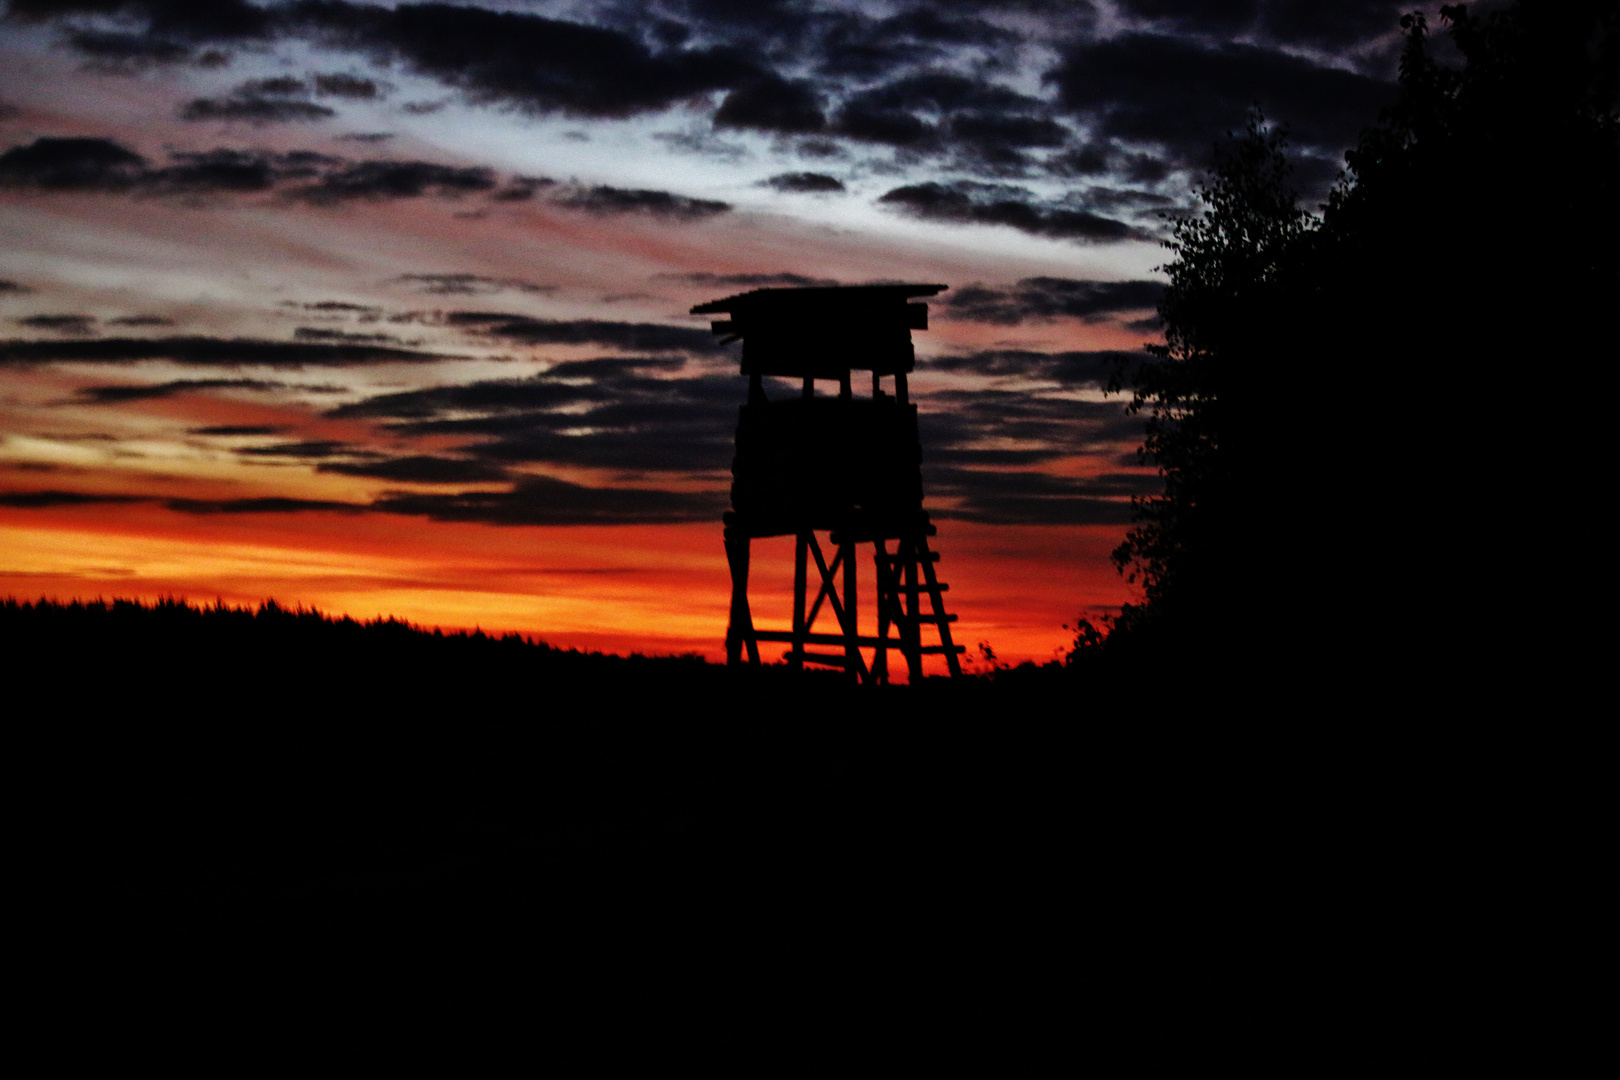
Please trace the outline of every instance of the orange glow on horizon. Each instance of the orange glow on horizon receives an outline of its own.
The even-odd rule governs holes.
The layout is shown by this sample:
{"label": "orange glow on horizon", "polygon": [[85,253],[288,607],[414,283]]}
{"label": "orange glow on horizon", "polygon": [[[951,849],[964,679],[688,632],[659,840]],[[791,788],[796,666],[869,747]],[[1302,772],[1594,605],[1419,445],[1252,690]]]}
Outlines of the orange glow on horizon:
{"label": "orange glow on horizon", "polygon": [[[718,522],[673,525],[520,527],[435,522],[376,514],[186,515],[149,502],[26,510],[0,509],[0,594],[20,599],[181,599],[252,606],[266,599],[364,620],[391,616],[429,627],[521,633],[564,647],[620,653],[696,653],[721,662],[729,602],[729,580]],[[943,520],[934,546],[941,551],[940,578],[951,585],[946,608],[960,617],[952,632],[974,659],[978,642],[988,641],[1003,661],[1049,661],[1069,643],[1061,624],[1117,609],[1130,592],[1106,560],[1122,531],[1118,526],[999,527]],[[790,608],[791,540],[757,542],[750,590],[758,626],[785,626]],[[869,573],[862,575],[862,627],[872,620]]]}

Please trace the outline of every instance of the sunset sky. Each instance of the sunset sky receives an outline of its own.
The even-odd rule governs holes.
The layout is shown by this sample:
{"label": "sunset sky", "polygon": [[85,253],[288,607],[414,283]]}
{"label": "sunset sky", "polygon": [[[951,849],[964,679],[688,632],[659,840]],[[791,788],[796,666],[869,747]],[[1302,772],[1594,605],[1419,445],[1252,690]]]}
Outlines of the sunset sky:
{"label": "sunset sky", "polygon": [[[331,613],[530,634],[567,647],[722,656],[729,588],[721,537],[737,408],[747,394],[734,346],[717,346],[693,305],[763,285],[946,282],[916,343],[926,492],[960,643],[988,641],[1005,660],[1052,659],[1075,615],[1105,615],[1133,595],[1107,558],[1157,475],[1136,463],[1141,424],[1103,390],[1113,360],[1154,341],[1166,214],[1186,212],[1215,140],[1256,103],[1289,130],[1305,205],[1319,203],[1357,134],[1392,97],[1402,4],[1175,0],[858,2],[854,0],[500,0],[455,4],[198,0],[13,0],[0,27],[0,598],[156,597],[314,605]],[[755,547],[755,615],[762,626],[786,625],[791,539]]]}

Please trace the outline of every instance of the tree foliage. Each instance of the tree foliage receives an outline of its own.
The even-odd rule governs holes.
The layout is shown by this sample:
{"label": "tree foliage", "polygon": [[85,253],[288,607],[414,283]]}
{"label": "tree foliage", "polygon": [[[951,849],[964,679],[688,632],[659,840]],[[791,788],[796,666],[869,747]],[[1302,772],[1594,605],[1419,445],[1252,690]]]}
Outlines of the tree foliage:
{"label": "tree foliage", "polygon": [[1578,446],[1577,456],[1598,459],[1589,425],[1569,421],[1556,394],[1609,349],[1605,319],[1620,291],[1620,129],[1616,108],[1620,7],[1578,0],[1572,3],[1519,5],[1481,17],[1456,4],[1439,9],[1460,65],[1442,60],[1421,14],[1407,15],[1397,98],[1346,157],[1347,168],[1318,218],[1302,212],[1290,187],[1284,139],[1258,115],[1221,150],[1211,180],[1198,191],[1204,210],[1174,223],[1163,316],[1167,343],[1114,382],[1148,420],[1142,456],[1162,470],[1164,494],[1137,502],[1137,520],[1114,559],[1143,588],[1144,604],[1126,610],[1119,627],[1166,645],[1220,653],[1263,633],[1284,653],[1366,651],[1374,640],[1420,643],[1457,630],[1492,602],[1481,581],[1526,577],[1546,530],[1526,496],[1560,490],[1547,456]]}
{"label": "tree foliage", "polygon": [[[1310,221],[1289,184],[1284,138],[1255,111],[1243,136],[1224,147],[1212,181],[1198,190],[1204,213],[1176,220],[1167,246],[1177,257],[1163,268],[1171,278],[1160,308],[1167,344],[1148,348],[1153,358],[1132,370],[1130,411],[1146,413],[1146,437],[1140,456],[1158,465],[1167,485],[1162,495],[1136,500],[1137,523],[1113,556],[1132,581],[1141,580],[1149,606],[1173,603],[1178,593],[1197,587],[1204,557],[1217,539],[1232,496],[1233,458],[1246,455],[1247,415],[1269,355],[1262,331]],[[1110,389],[1121,390],[1125,372],[1119,371]]]}

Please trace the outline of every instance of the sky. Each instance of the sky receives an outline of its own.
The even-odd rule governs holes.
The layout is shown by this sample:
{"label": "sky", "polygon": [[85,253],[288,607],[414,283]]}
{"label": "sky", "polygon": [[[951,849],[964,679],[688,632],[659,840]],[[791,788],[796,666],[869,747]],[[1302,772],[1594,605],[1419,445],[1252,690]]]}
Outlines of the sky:
{"label": "sky", "polygon": [[[1163,337],[1155,316],[1170,218],[1190,211],[1216,141],[1256,105],[1288,132],[1303,204],[1320,204],[1360,131],[1392,100],[1402,4],[1244,0],[939,1],[699,0],[375,4],[342,0],[12,0],[0,20],[0,596],[299,603],[334,613],[537,636],[560,647],[722,656],[730,587],[721,538],[737,409],[747,395],[735,345],[720,345],[691,306],[758,287],[898,281],[947,284],[915,338],[924,484],[959,643],[988,642],[1003,661],[1050,660],[1071,640],[1063,624],[1108,615],[1134,595],[1108,558],[1131,521],[1131,498],[1159,490],[1157,472],[1137,459],[1142,425],[1106,387],[1112,370]],[[757,542],[751,591],[757,625],[787,625],[792,541]]]}

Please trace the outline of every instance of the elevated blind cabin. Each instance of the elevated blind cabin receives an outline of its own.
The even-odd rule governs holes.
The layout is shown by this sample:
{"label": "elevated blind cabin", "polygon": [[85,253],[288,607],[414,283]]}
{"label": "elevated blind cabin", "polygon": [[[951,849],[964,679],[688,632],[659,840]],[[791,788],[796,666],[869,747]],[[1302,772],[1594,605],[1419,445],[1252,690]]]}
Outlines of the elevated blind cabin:
{"label": "elevated blind cabin", "polygon": [[[924,510],[916,406],[908,401],[907,379],[915,360],[910,331],[927,329],[927,304],[914,301],[948,288],[934,283],[848,287],[759,289],[693,307],[692,314],[728,315],[711,326],[726,341],[742,340],[741,372],[749,378],[748,399],[739,411],[731,497],[724,533],[732,584],[727,646],[728,664],[759,664],[761,643],[786,643],[789,664],[840,667],[852,681],[888,682],[890,652],[903,656],[912,682],[922,677],[924,655],[942,655],[952,676],[960,675],[960,646],[953,643],[943,597],[949,586],[939,582],[929,538],[938,533]],[[795,536],[794,594],[790,630],[756,627],[747,591],[752,540],[779,536]],[[857,546],[873,545],[873,629],[860,633]],[[767,399],[763,378],[769,376],[801,381],[800,392]],[[870,397],[854,394],[854,373],[871,372]],[[817,632],[817,619],[829,612],[838,626]],[[817,381],[837,384],[837,394],[815,392]],[[813,562],[818,584],[808,583]],[[817,533],[829,534],[825,550]]]}

